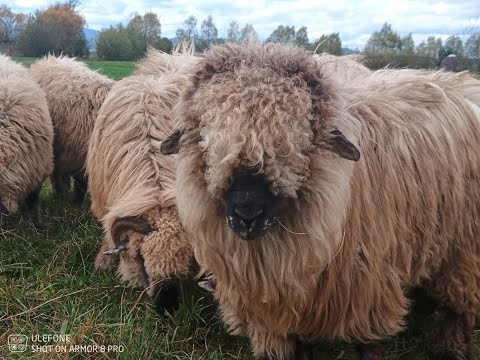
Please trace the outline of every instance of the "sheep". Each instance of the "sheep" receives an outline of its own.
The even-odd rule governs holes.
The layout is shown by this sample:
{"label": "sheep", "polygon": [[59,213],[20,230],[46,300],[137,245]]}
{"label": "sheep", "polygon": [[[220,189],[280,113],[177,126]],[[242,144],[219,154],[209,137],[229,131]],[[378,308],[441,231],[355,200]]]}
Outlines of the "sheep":
{"label": "sheep", "polygon": [[248,335],[256,359],[311,359],[310,342],[316,339],[340,339],[360,345],[362,358],[367,358],[371,342],[397,335],[404,327],[409,308],[406,292],[418,286],[436,300],[446,314],[434,350],[434,358],[474,359],[472,336],[475,319],[480,313],[480,244],[479,240],[480,184],[480,83],[466,73],[423,72],[408,70],[377,72],[352,83],[340,85],[336,73],[323,68],[312,55],[299,48],[275,44],[245,46],[228,44],[212,47],[196,65],[191,79],[175,108],[175,129],[161,144],[162,154],[176,154],[176,201],[181,222],[192,243],[201,274],[212,273],[214,278],[213,293],[229,332]]}
{"label": "sheep", "polygon": [[97,113],[106,95],[112,86],[114,81],[88,68],[85,63],[63,56],[57,57],[49,55],[31,64],[31,73],[46,93],[54,129],[54,169],[51,179],[52,185],[57,193],[64,193],[72,175],[74,179],[74,187],[73,202],[79,206],[83,203],[87,187],[84,169],[88,148],[88,144],[93,128]]}
{"label": "sheep", "polygon": [[39,193],[44,179],[51,174],[53,167],[53,128],[49,113],[45,94],[25,68],[4,55],[0,55],[0,220],[17,210],[19,200],[25,198],[28,212],[35,227],[40,229],[45,228],[40,218]]}
{"label": "sheep", "polygon": [[101,108],[94,128],[87,158],[87,169],[92,212],[102,222],[106,235],[94,265],[97,270],[111,270],[116,264],[120,253],[118,272],[124,282],[146,289],[149,295],[153,296],[157,293],[156,303],[158,312],[171,311],[176,307],[178,295],[177,288],[178,280],[185,278],[194,271],[193,250],[180,223],[175,205],[174,176],[174,160],[159,153],[158,145],[172,130],[171,110],[188,78],[180,73],[173,72],[159,77],[138,75],[121,80],[112,89]]}

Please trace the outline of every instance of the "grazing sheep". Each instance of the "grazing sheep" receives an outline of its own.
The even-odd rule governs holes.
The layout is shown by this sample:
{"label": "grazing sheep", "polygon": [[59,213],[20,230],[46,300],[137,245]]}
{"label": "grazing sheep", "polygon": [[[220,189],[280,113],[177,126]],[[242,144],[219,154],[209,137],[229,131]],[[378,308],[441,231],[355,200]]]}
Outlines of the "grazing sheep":
{"label": "grazing sheep", "polygon": [[411,287],[421,287],[442,306],[446,314],[435,347],[435,358],[475,359],[472,338],[475,319],[480,313],[480,193],[478,189],[480,182],[480,83],[465,73],[431,73],[407,70],[377,72],[347,86],[338,87],[337,73],[323,69],[310,53],[298,48],[272,44],[245,47],[233,44],[212,47],[197,64],[191,81],[176,106],[176,130],[160,145],[163,154],[179,152],[176,162],[177,208],[187,235],[191,235],[196,259],[203,273],[212,272],[215,284],[213,292],[219,303],[224,322],[233,333],[248,335],[257,359],[311,359],[310,341],[320,338],[365,343],[393,336],[403,329],[409,308],[406,293]]}
{"label": "grazing sheep", "polygon": [[84,63],[68,57],[48,55],[32,64],[30,71],[45,91],[54,128],[54,169],[51,179],[56,192],[61,193],[65,191],[71,174],[75,180],[73,202],[78,205],[82,205],[87,188],[87,180],[84,174],[84,170],[89,141],[98,111],[113,83],[111,79],[89,69]]}
{"label": "grazing sheep", "polygon": [[91,139],[87,162],[87,171],[92,202],[91,209],[95,216],[102,221],[106,234],[104,242],[95,262],[95,267],[102,270],[111,269],[118,259],[116,253],[120,253],[119,275],[133,286],[145,287],[152,296],[160,289],[156,302],[160,312],[172,309],[176,304],[177,297],[176,280],[188,276],[193,264],[193,251],[180,223],[175,205],[173,158],[162,156],[159,151],[159,143],[171,132],[173,123],[171,117],[172,108],[186,82],[187,77],[176,72],[158,78],[151,76],[133,76],[119,81],[112,89],[100,111]]}
{"label": "grazing sheep", "polygon": [[6,57],[0,54],[0,219],[16,211],[19,199],[26,198],[27,210],[36,228],[44,228],[39,216],[39,193],[44,179],[51,174],[53,167],[53,129],[44,92],[38,85],[25,68]]}

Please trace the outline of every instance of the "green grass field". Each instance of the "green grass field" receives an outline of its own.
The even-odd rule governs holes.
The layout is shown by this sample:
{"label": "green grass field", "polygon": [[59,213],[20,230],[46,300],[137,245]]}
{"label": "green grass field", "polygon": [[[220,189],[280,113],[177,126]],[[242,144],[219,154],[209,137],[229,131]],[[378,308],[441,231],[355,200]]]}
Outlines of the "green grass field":
{"label": "green grass field", "polygon": [[[181,360],[194,359],[210,360],[231,359],[253,359],[246,339],[227,335],[222,326],[216,312],[216,306],[209,294],[201,291],[193,284],[184,288],[182,292],[183,301],[179,310],[164,318],[158,317],[148,296],[139,289],[133,289],[120,282],[113,273],[94,273],[93,262],[103,235],[101,227],[88,211],[89,203],[81,209],[76,208],[52,194],[48,185],[44,185],[41,196],[44,218],[48,226],[47,230],[41,232],[34,230],[20,207],[19,212],[0,225],[0,359],[177,359]],[[437,323],[437,316],[418,317],[410,321],[408,329],[404,334],[383,344],[388,360],[416,360],[425,359],[428,346]],[[11,353],[7,347],[8,335],[23,334],[28,336],[31,345],[31,336],[47,334],[70,335],[71,345],[123,346],[123,352],[94,353],[90,352],[56,352],[55,348],[42,352]],[[315,347],[315,360],[356,359],[352,347],[344,343],[318,343]],[[114,78],[120,78],[132,72],[135,64],[124,62],[91,62],[87,64]],[[15,58],[28,65],[34,60],[29,58]],[[480,335],[477,330],[476,339],[480,346]],[[60,345],[50,340],[49,345]]]}
{"label": "green grass field", "polygon": [[[135,62],[129,61],[103,61],[87,60],[83,60],[91,69],[96,70],[103,74],[112,78],[113,79],[118,80],[129,75],[134,71],[135,67]],[[14,56],[13,59],[18,62],[19,62],[28,67],[38,58],[26,57]]]}
{"label": "green grass field", "polygon": [[[210,295],[200,290],[193,284],[184,286],[182,293],[182,305],[175,313],[162,318],[157,315],[150,298],[140,290],[130,288],[120,282],[113,273],[94,273],[93,263],[102,235],[102,229],[89,212],[87,203],[82,209],[76,208],[51,193],[49,186],[45,184],[41,197],[47,230],[36,232],[20,207],[20,212],[0,225],[0,359],[195,359],[215,360],[226,359],[252,359],[247,339],[226,335],[216,313],[216,307]],[[39,352],[11,353],[7,345],[8,336],[14,334],[36,335],[51,334],[71,335],[71,345],[123,345],[123,352],[93,353],[80,352],[74,353]],[[416,317],[411,323],[405,334],[384,344],[389,360],[424,359],[436,320],[435,315],[425,318]],[[317,343],[315,350],[316,360],[345,359],[355,359],[354,352],[347,343]],[[49,345],[59,345],[51,340]]]}

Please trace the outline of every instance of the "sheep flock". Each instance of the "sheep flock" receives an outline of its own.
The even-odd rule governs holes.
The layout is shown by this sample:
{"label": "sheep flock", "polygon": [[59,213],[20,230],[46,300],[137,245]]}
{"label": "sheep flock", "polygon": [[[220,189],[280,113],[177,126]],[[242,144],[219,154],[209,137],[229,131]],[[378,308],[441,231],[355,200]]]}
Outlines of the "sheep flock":
{"label": "sheep flock", "polygon": [[94,271],[115,271],[127,285],[140,288],[152,297],[160,314],[173,312],[181,301],[180,284],[192,280],[210,291],[227,332],[248,338],[256,360],[314,360],[313,342],[341,340],[354,345],[359,359],[386,359],[378,344],[403,332],[409,318],[425,300],[440,317],[433,344],[429,344],[431,359],[475,360],[480,354],[473,341],[480,317],[480,81],[467,72],[391,69],[371,70],[362,65],[360,56],[317,55],[295,46],[275,44],[218,44],[200,54],[183,42],[169,55],[150,48],[132,75],[116,82],[88,68],[83,62],[63,56],[50,55],[33,63],[30,70],[0,55],[0,227],[5,227],[22,200],[33,225],[41,232],[49,218],[41,213],[39,191],[48,177],[56,196],[64,196],[74,179],[73,202],[81,207],[88,190],[90,211],[103,229],[103,238],[98,238]]}

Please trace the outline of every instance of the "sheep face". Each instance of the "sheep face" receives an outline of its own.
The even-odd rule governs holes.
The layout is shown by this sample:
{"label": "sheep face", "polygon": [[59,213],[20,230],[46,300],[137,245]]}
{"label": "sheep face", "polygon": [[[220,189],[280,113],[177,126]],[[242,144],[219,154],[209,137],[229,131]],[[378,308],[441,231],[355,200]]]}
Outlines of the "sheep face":
{"label": "sheep face", "polygon": [[270,190],[263,176],[246,174],[246,175],[237,176],[226,193],[224,198],[225,204],[226,220],[231,229],[243,240],[249,240],[257,238],[263,235],[275,224],[276,206],[276,199]]}
{"label": "sheep face", "polygon": [[277,210],[280,216],[289,209],[282,204],[299,198],[310,176],[312,158],[327,149],[349,160],[359,160],[359,151],[336,127],[333,114],[338,105],[338,100],[329,82],[325,81],[317,63],[311,54],[299,48],[271,44],[263,46],[243,46],[231,44],[212,48],[197,65],[194,78],[175,109],[179,127],[161,144],[161,152],[166,154],[179,152],[185,154],[200,152],[198,159],[207,192],[217,204],[217,208],[223,208],[228,225],[243,239],[259,238],[274,225]]}

